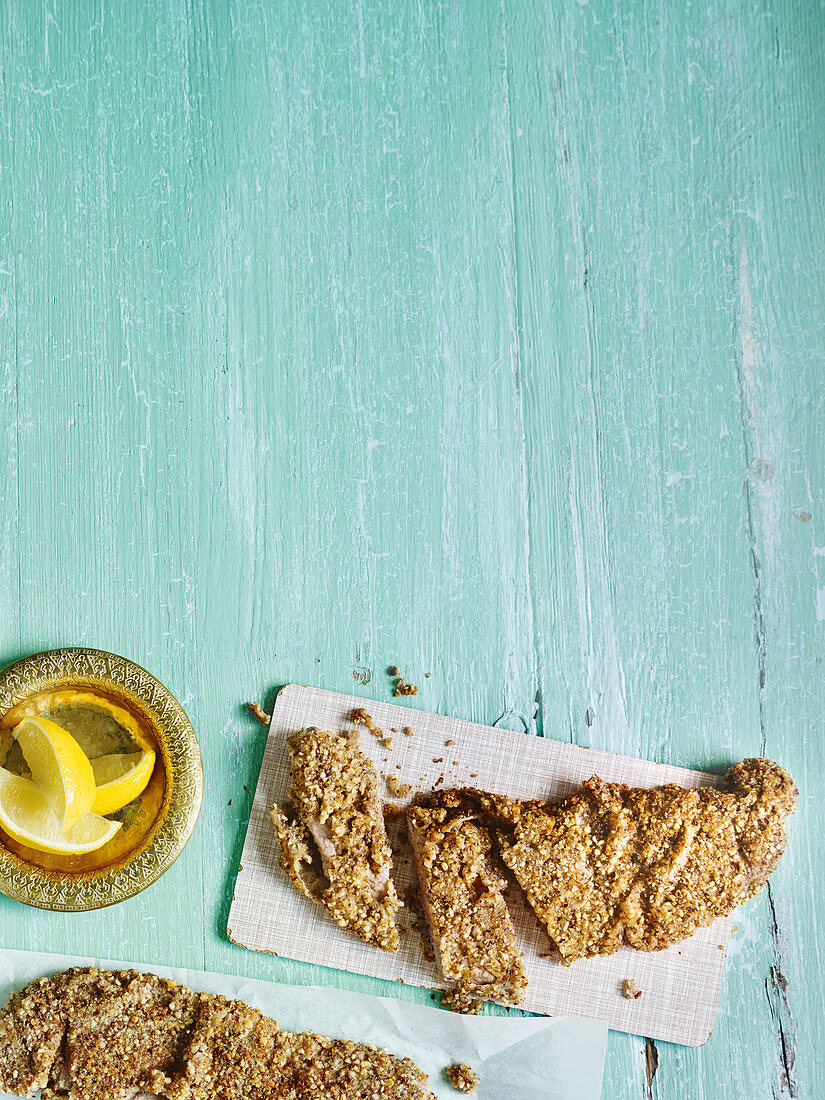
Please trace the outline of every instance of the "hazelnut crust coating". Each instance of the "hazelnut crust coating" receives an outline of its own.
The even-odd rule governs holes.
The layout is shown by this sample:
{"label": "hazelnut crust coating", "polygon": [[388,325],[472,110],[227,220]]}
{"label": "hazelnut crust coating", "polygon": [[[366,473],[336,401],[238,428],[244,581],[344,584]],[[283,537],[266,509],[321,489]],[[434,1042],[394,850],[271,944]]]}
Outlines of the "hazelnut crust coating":
{"label": "hazelnut crust coating", "polygon": [[[391,876],[392,855],[384,824],[378,780],[373,764],[359,748],[357,732],[341,734],[310,728],[296,732],[288,740],[291,756],[291,783],[289,798],[297,816],[288,816],[278,805],[269,811],[280,847],[279,866],[306,896],[322,904],[341,927],[352,932],[368,943],[388,951],[397,951],[400,942],[394,916],[400,905]],[[315,851],[319,853],[322,867],[318,869]]]}
{"label": "hazelnut crust coating", "polygon": [[784,819],[794,809],[797,792],[789,773],[765,759],[749,759],[732,766],[726,776],[726,790],[681,788],[673,784],[653,790],[606,783],[594,775],[579,792],[557,803],[517,802],[505,797],[469,791],[464,794],[500,822],[499,850],[553,941],[562,962],[612,953],[624,944],[642,951],[660,951],[685,939],[760,891],[777,865],[785,846]]}
{"label": "hazelnut crust coating", "polygon": [[101,971],[77,968],[51,978],[39,978],[11,997],[0,1014],[0,1088],[15,1095],[29,1096],[40,1087],[44,1099],[70,1096],[75,1100],[121,1100],[138,1095],[173,1100],[316,1100],[332,1097],[341,1100],[434,1100],[424,1074],[410,1059],[399,1059],[377,1048],[307,1033],[282,1032],[275,1022],[243,1002],[195,992],[180,984],[133,971]]}
{"label": "hazelnut crust coating", "polygon": [[458,792],[435,793],[425,805],[412,805],[407,812],[407,829],[413,851],[419,882],[419,894],[428,922],[432,943],[444,978],[455,984],[445,999],[456,1011],[478,1011],[481,998],[517,1003],[528,985],[512,922],[503,894],[507,882],[494,865],[490,834]]}

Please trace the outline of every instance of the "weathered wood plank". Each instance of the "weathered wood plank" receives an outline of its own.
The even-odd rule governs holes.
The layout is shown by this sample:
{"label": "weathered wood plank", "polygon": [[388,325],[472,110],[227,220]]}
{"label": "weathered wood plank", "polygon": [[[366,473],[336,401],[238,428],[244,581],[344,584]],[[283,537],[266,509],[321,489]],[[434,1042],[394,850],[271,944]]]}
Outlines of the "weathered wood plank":
{"label": "weathered wood plank", "polygon": [[764,748],[799,775],[803,800],[774,889],[743,912],[714,1039],[699,1052],[662,1047],[649,1089],[643,1038],[611,1037],[605,1096],[818,1096],[823,1090],[821,953],[814,934],[821,911],[812,810],[821,801],[822,623],[825,613],[822,518],[823,290],[822,12],[781,1],[713,8],[563,3],[462,4],[153,2],[31,5],[9,0],[0,14],[0,223],[5,249],[0,261],[0,495],[0,653],[5,657],[73,641],[116,649],[150,667],[182,698],[201,736],[208,780],[202,820],[190,847],[161,883],[122,907],[68,919],[1,902],[4,944],[168,961],[300,982],[327,980],[367,990],[379,984],[237,950],[224,940],[225,915],[264,737],[240,705],[288,680],[388,694],[385,666],[397,662],[422,687],[416,705],[692,766],[713,767]]}
{"label": "weathered wood plank", "polygon": [[[774,237],[772,293],[765,278],[743,297],[740,257],[758,209],[788,201],[786,222],[799,222],[808,176],[792,172],[785,149],[768,130],[780,120],[801,139],[812,124],[795,114],[813,74],[805,69],[791,90],[775,60],[775,34],[788,34],[786,65],[800,64],[816,39],[816,27],[754,9],[724,8],[711,21],[698,9],[514,4],[507,6],[522,356],[530,449],[531,565],[544,733],[657,758],[711,767],[765,749],[792,768],[798,755],[779,729],[769,735],[758,679],[769,652],[764,600],[750,548],[764,538],[747,483],[769,470],[753,453],[751,411],[742,411],[743,392],[768,384],[746,376],[755,370],[751,315],[757,296],[777,315],[794,292],[788,269],[799,233]],[[794,993],[769,977],[776,972],[774,923],[767,894],[744,911],[713,1042],[701,1052],[659,1048],[654,1095],[796,1095],[807,1072],[812,1096],[822,1068],[812,1042],[788,1082],[782,1079]],[[605,1094],[625,1095],[631,1079],[640,1094],[652,1087],[644,1042],[612,1039]],[[779,402],[788,367],[778,352],[773,358],[774,402],[759,401],[774,432],[786,431],[793,409],[818,388],[809,373]],[[814,278],[803,317],[797,304],[784,324],[810,347],[821,337]],[[816,468],[822,453],[797,448],[801,477]],[[795,892],[784,866],[774,891],[790,908]],[[788,598],[772,624],[780,636],[792,604]],[[806,692],[822,706],[822,678]],[[792,824],[792,854],[805,824]],[[776,581],[793,571],[788,553]],[[816,921],[807,898],[799,908]],[[749,1051],[731,1064],[730,1051]],[[794,774],[808,776],[802,760]]]}

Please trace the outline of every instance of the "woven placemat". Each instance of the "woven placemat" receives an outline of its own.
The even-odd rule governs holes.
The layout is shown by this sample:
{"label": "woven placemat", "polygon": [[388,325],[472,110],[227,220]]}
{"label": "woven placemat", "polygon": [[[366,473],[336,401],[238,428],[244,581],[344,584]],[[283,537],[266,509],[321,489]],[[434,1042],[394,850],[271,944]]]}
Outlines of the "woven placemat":
{"label": "woven placemat", "polygon": [[[322,909],[301,895],[277,866],[277,847],[267,811],[273,802],[285,802],[288,786],[287,735],[303,727],[350,729],[352,708],[363,707],[393,740],[390,750],[364,730],[360,742],[382,776],[393,775],[416,791],[469,785],[522,798],[558,798],[570,793],[592,775],[635,786],[654,786],[674,782],[686,787],[720,785],[721,777],[621,756],[397,706],[291,684],[280,692],[274,709],[228,923],[228,936],[238,945],[299,960],[430,988],[443,988],[434,964],[423,957],[419,934],[405,909],[400,910],[401,948],[395,955],[379,951],[341,930]],[[683,943],[663,952],[643,953],[624,948],[609,957],[581,961],[565,967],[544,956],[551,948],[545,932],[514,889],[507,894],[531,985],[520,1007],[539,1013],[581,1016],[605,1020],[613,1029],[696,1047],[708,1040],[716,1014],[732,920],[721,919]],[[414,873],[404,845],[398,847],[391,824],[389,834],[398,853],[394,875],[401,898],[414,885]],[[631,1001],[621,995],[621,983],[630,977],[643,992]],[[404,726],[413,728],[413,736],[403,734]],[[386,799],[403,805],[408,799]]]}

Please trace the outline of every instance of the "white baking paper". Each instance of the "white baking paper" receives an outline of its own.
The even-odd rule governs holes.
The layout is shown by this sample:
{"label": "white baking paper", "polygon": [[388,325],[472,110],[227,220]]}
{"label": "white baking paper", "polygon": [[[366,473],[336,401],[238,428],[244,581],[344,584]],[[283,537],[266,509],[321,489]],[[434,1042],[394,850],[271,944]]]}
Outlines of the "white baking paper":
{"label": "white baking paper", "polygon": [[319,987],[298,987],[199,971],[0,949],[0,1003],[30,980],[75,966],[148,970],[198,990],[244,1000],[275,1020],[283,1029],[312,1031],[331,1037],[366,1042],[411,1058],[428,1073],[431,1089],[440,1100],[456,1100],[460,1095],[443,1078],[444,1068],[459,1061],[470,1064],[481,1077],[476,1100],[500,1100],[505,1096],[524,1100],[599,1100],[607,1031],[604,1022],[572,1017],[509,1018],[486,1016],[469,1017],[393,999]]}

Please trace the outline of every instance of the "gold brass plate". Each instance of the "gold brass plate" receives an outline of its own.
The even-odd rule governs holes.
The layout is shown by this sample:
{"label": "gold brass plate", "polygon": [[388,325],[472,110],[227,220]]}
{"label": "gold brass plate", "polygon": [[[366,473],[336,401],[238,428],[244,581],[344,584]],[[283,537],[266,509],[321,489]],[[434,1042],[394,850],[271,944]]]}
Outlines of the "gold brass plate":
{"label": "gold brass plate", "polygon": [[156,749],[157,758],[152,779],[144,794],[124,812],[123,827],[109,843],[88,855],[70,858],[46,855],[18,844],[0,830],[0,892],[31,906],[58,911],[82,911],[105,907],[136,895],[156,881],[171,865],[187,844],[197,819],[203,794],[203,772],[197,737],[180,704],[162,684],[141,667],[116,654],[85,648],[65,648],[24,657],[0,671],[0,742],[9,739],[10,730],[26,714],[45,714],[69,691],[92,693],[131,713],[144,739]]}

